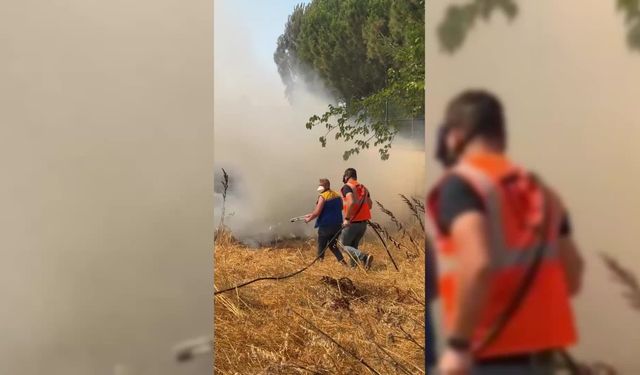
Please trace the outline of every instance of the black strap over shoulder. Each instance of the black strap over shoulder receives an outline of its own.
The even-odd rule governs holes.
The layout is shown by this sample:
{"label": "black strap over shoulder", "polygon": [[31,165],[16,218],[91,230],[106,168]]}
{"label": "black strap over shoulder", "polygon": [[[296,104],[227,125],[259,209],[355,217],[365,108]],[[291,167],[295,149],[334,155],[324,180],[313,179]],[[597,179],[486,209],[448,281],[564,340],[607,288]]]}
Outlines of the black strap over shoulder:
{"label": "black strap over shoulder", "polygon": [[[477,347],[473,348],[474,352],[479,352],[495,341],[503,330],[506,325],[515,314],[530,290],[537,275],[544,256],[545,246],[545,239],[544,232],[548,229],[550,221],[551,203],[552,195],[541,181],[537,175],[527,172],[532,179],[537,182],[544,192],[544,210],[542,219],[539,226],[536,229],[536,234],[539,239],[539,243],[535,250],[534,258],[522,278],[520,286],[510,302],[503,311],[485,337]],[[582,373],[580,367],[566,350],[560,348],[556,351],[560,359],[572,375],[578,375]]]}

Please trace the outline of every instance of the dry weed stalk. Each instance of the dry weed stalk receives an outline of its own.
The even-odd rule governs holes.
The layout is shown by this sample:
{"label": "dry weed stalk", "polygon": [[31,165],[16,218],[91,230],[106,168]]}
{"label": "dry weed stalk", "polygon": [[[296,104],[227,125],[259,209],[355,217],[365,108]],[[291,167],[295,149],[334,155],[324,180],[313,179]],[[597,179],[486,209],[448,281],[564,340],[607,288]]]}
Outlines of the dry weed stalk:
{"label": "dry weed stalk", "polygon": [[380,345],[377,342],[373,341],[373,343],[378,349],[379,350],[388,357],[389,357],[391,361],[394,365],[396,370],[400,370],[405,374],[412,375],[412,374],[406,367],[402,365],[400,361],[397,359]]}
{"label": "dry weed stalk", "polygon": [[[615,280],[627,289],[622,295],[628,300],[632,309],[636,311],[640,312],[640,283],[637,277],[632,272],[621,265],[620,262],[611,256],[605,253],[600,253],[601,258],[614,277]],[[612,366],[603,362],[599,361],[591,364],[580,363],[582,373],[586,375],[617,375],[618,371]]]}
{"label": "dry weed stalk", "polygon": [[411,198],[417,210],[424,215],[425,213],[425,207],[424,202],[423,202],[417,198],[413,197]]}
{"label": "dry weed stalk", "polygon": [[413,237],[409,231],[405,227],[398,219],[391,210],[388,209],[378,201],[376,202],[381,211],[390,218],[392,222],[396,225],[396,229],[401,233],[401,240],[407,237],[409,241],[416,251],[416,253],[411,253],[409,251],[410,249],[406,246],[402,246],[400,241],[397,240],[390,235],[388,231],[380,226],[381,230],[386,238],[396,246],[400,250],[405,249],[407,257],[411,258],[415,258],[417,253],[423,252],[423,249]]}
{"label": "dry weed stalk", "polygon": [[224,220],[226,216],[226,199],[229,186],[229,176],[225,169],[221,167],[223,174],[223,178],[221,182],[223,189],[222,194],[223,200],[222,204],[220,221],[218,227],[216,231],[216,239],[226,233],[229,238],[230,234],[224,223]]}
{"label": "dry weed stalk", "polygon": [[377,375],[382,375],[370,365],[360,356],[346,348],[338,342],[332,337],[328,334],[319,328],[310,321],[301,315],[294,311],[294,314],[299,317],[308,324],[316,331],[325,337],[335,345],[349,355],[368,369],[373,373]]}
{"label": "dry weed stalk", "polygon": [[605,253],[601,253],[600,256],[609,270],[611,271],[614,276],[616,281],[628,289],[622,295],[630,302],[631,308],[639,312],[640,312],[640,283],[635,275],[629,270],[625,268],[615,259]]}
{"label": "dry weed stalk", "polygon": [[[420,246],[418,243],[408,231],[406,234],[410,242],[417,251],[415,252],[417,253],[424,252],[424,246]],[[413,257],[416,257],[415,253],[414,255],[413,253]]]}
{"label": "dry weed stalk", "polygon": [[413,202],[403,194],[399,194],[402,199],[406,204],[412,213],[412,215],[416,218],[419,223],[421,228],[424,228],[423,216],[424,214],[424,206],[422,206],[422,214],[420,208]]}
{"label": "dry weed stalk", "polygon": [[[369,226],[371,226],[374,231],[374,232],[379,239],[385,249],[387,254],[396,270],[399,271],[399,268],[396,262],[388,248],[382,234],[384,230],[379,224],[372,221],[368,221]],[[390,235],[389,238],[391,238]]]}
{"label": "dry weed stalk", "polygon": [[388,216],[395,225],[397,230],[402,232],[403,233],[405,232],[404,227],[401,223],[390,210],[386,209],[378,200],[375,201],[381,211]]}
{"label": "dry weed stalk", "polygon": [[408,340],[413,343],[417,346],[422,350],[423,350],[424,352],[425,348],[424,346],[419,344],[419,343],[415,338],[414,336],[409,333],[408,333],[400,324],[398,328],[403,332],[404,336],[404,337],[401,338]]}
{"label": "dry weed stalk", "polygon": [[381,233],[383,234],[385,238],[389,241],[396,247],[401,250],[404,249],[408,250],[408,247],[400,242],[401,241],[397,240],[392,236],[389,233],[386,229],[379,224],[375,222],[371,222],[372,227],[373,227]]}

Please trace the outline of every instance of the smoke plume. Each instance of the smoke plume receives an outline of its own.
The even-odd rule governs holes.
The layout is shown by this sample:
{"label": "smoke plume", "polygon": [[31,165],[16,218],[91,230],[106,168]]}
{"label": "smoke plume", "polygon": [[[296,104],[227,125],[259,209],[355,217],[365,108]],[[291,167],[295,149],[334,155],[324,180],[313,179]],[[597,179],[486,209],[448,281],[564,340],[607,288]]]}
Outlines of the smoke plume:
{"label": "smoke plume", "polygon": [[[284,96],[284,87],[278,75],[275,63],[258,59],[251,50],[251,41],[243,38],[242,19],[221,16],[216,18],[214,98],[215,164],[217,173],[223,167],[232,177],[226,209],[229,216],[224,220],[236,236],[250,244],[281,237],[310,235],[313,227],[300,222],[289,223],[289,218],[311,212],[316,201],[318,178],[328,178],[331,182],[331,188],[337,191],[342,187],[342,174],[347,167],[357,168],[359,180],[371,191],[372,196],[400,214],[404,206],[398,194],[421,196],[424,190],[425,164],[422,135],[416,140],[397,138],[391,150],[391,159],[381,162],[377,149],[373,148],[352,157],[347,162],[342,159],[343,152],[349,145],[329,139],[326,149],[321,147],[318,138],[324,134],[325,129],[315,128],[311,131],[304,126],[310,115],[322,113],[333,100],[320,85],[297,87],[291,104]],[[216,193],[215,221],[219,222],[221,195]],[[218,15],[225,11],[221,5],[220,10],[216,9]],[[219,177],[215,185],[220,188]],[[382,220],[379,214],[376,220]]]}
{"label": "smoke plume", "polygon": [[211,333],[212,161],[211,91],[212,73],[211,1],[93,1],[63,0],[52,2],[26,0],[3,3],[0,15],[0,83],[0,123],[0,167],[3,175],[0,187],[0,237],[2,252],[0,267],[1,323],[0,374],[41,375],[191,375],[211,373],[211,358],[201,358],[185,364],[175,362],[172,347],[180,341]]}

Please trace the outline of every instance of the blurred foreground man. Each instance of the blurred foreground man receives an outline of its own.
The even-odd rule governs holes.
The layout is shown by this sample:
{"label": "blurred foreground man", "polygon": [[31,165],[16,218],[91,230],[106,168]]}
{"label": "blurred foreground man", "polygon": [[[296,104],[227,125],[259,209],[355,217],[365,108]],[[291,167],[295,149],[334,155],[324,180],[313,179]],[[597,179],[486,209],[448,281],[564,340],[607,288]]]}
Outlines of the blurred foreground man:
{"label": "blurred foreground man", "polygon": [[[432,315],[432,302],[437,298],[438,292],[438,278],[435,251],[431,238],[425,237],[425,255],[426,285],[425,292],[426,290],[425,329],[426,344],[425,351],[426,368],[430,371],[437,363],[435,330]],[[447,129],[440,128],[437,135],[435,157],[446,171],[451,166],[453,160],[450,160],[446,146]]]}
{"label": "blurred foreground man", "polygon": [[435,259],[434,250],[430,240],[426,237],[425,241],[426,283],[425,294],[426,292],[425,327],[425,340],[426,344],[425,349],[425,354],[426,368],[431,369],[436,365],[437,359],[435,347],[436,343],[435,333],[431,310],[432,301],[436,299],[437,295],[437,273],[435,263]]}
{"label": "blurred foreground man", "polygon": [[502,105],[494,96],[484,91],[466,91],[449,103],[444,124],[447,172],[427,196],[427,208],[432,236],[435,240],[438,254],[439,293],[442,303],[448,344],[438,361],[438,375],[553,374],[555,352],[574,344],[577,336],[569,298],[580,289],[583,264],[572,238],[568,216],[558,196],[533,175],[509,160],[505,154],[506,134]]}

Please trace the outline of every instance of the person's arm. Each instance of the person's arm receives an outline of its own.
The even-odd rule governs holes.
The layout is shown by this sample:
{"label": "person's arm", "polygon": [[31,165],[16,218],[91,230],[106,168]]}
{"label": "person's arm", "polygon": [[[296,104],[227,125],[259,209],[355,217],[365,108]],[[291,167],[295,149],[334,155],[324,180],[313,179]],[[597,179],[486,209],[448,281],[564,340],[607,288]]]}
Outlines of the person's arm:
{"label": "person's arm", "polygon": [[435,253],[435,249],[431,240],[428,236],[425,239],[425,255],[426,253],[425,261],[426,265],[425,268],[426,276],[425,274],[426,289],[425,287],[426,295],[426,299],[427,303],[428,303],[434,300],[438,297],[438,281],[436,258]]}
{"label": "person's arm", "polygon": [[371,209],[373,208],[373,204],[372,199],[368,190],[367,188],[366,193],[366,202],[370,210]]}
{"label": "person's arm", "polygon": [[560,237],[558,244],[558,251],[559,257],[565,271],[567,285],[570,295],[573,296],[577,294],[580,290],[582,285],[582,278],[584,270],[584,262],[574,241],[570,236]]}
{"label": "person's arm", "polygon": [[488,233],[484,203],[471,186],[458,176],[450,175],[443,183],[439,200],[439,212],[436,224],[442,232],[450,236],[458,251],[456,257],[460,263],[455,275],[458,283],[458,292],[455,297],[458,308],[457,313],[453,318],[451,330],[447,332],[449,336],[448,345],[440,357],[438,366],[441,374],[467,374],[472,363],[471,344],[472,333],[489,287],[490,267]]}
{"label": "person's arm", "polygon": [[474,211],[468,211],[461,214],[454,219],[451,226],[451,236],[459,251],[458,257],[459,265],[456,277],[458,283],[457,304],[459,308],[457,314],[453,319],[453,325],[449,336],[457,339],[470,340],[489,287],[491,271],[489,251],[488,225],[486,217],[482,212]]}
{"label": "person's arm", "polygon": [[324,197],[320,196],[317,203],[315,208],[312,213],[309,214],[305,216],[305,223],[307,223],[316,218],[320,215],[324,206],[325,201]]}
{"label": "person's arm", "polygon": [[351,189],[347,189],[343,188],[343,192],[346,210],[345,208],[345,215],[344,219],[345,223],[351,220],[352,218],[351,214],[352,215],[353,213],[351,212],[353,207],[353,193]]}
{"label": "person's arm", "polygon": [[584,261],[581,255],[578,247],[573,239],[573,230],[570,216],[560,196],[553,189],[547,189],[550,198],[556,202],[562,208],[563,212],[558,231],[559,236],[558,243],[558,256],[564,270],[566,283],[570,296],[575,296],[581,289],[584,270]]}
{"label": "person's arm", "polygon": [[569,215],[565,213],[560,226],[560,235],[558,243],[558,255],[565,271],[567,285],[571,296],[575,295],[580,291],[582,283],[582,279],[584,271],[584,261],[577,246],[572,237],[572,230]]}
{"label": "person's arm", "polygon": [[[485,272],[488,272],[489,256],[486,216],[484,204],[481,198],[465,180],[455,175],[450,175],[443,182],[438,204],[440,208],[436,224],[443,233],[450,236],[460,249],[460,253],[455,257],[461,261],[459,277],[462,281],[461,286],[463,294],[469,294],[473,298],[483,301],[484,297],[466,289],[467,284],[475,285],[473,279],[486,277]],[[460,312],[464,316],[471,314],[461,308]],[[467,334],[462,332],[460,338],[467,339]],[[476,285],[482,290],[482,282]],[[458,331],[466,331],[462,326]],[[467,299],[461,293],[460,298]],[[459,332],[453,332],[454,336]],[[470,323],[470,328],[474,325]]]}

